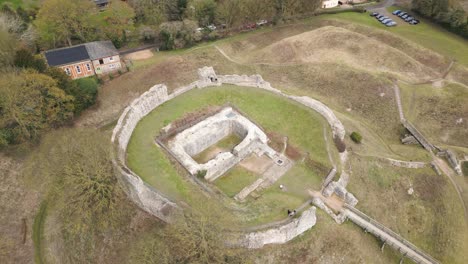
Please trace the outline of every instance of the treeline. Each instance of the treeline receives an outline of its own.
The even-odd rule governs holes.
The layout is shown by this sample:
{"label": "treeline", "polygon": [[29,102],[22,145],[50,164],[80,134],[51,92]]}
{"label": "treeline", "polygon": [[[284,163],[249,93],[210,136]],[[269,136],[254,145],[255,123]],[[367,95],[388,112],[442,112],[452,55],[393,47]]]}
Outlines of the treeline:
{"label": "treeline", "polygon": [[468,15],[464,9],[456,2],[447,0],[412,0],[412,9],[419,14],[423,16],[431,19],[440,24],[449,30],[466,38],[468,38]]}
{"label": "treeline", "polygon": [[0,147],[37,139],[45,130],[66,124],[88,107],[94,104],[97,93],[97,82],[93,79],[86,79],[74,81],[60,69],[47,66],[45,61],[41,55],[36,55],[32,53],[35,37],[34,30],[21,18],[14,13],[0,12]]}
{"label": "treeline", "polygon": [[[25,10],[21,8],[15,9],[7,3],[2,7],[4,13],[8,13],[19,18],[24,23],[23,27],[28,27],[36,34],[33,43],[39,51],[98,40],[111,40],[118,49],[125,45],[158,40],[162,38],[164,48],[170,49],[188,46],[202,39],[213,39],[218,37],[216,31],[207,29],[208,25],[217,25],[224,29],[230,29],[257,22],[264,19],[274,23],[280,23],[284,18],[313,12],[320,7],[321,0],[130,0],[126,1],[112,0],[108,6],[102,9],[98,8],[92,0],[44,0],[39,9]],[[199,28],[207,28],[204,30],[196,30]]]}

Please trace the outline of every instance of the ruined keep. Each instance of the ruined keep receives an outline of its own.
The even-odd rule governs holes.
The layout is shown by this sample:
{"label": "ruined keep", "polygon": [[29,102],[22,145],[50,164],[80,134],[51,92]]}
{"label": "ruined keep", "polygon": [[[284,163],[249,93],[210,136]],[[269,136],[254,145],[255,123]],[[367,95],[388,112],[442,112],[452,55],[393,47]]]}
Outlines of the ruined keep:
{"label": "ruined keep", "polygon": [[[280,156],[271,148],[267,144],[269,140],[265,133],[256,125],[231,107],[226,107],[216,114],[186,129],[179,133],[172,139],[168,143],[168,147],[171,153],[192,175],[196,175],[199,171],[206,171],[204,178],[210,181],[214,181],[228,170],[237,164],[249,154],[255,153],[259,156],[266,155],[273,160]],[[193,157],[202,152],[222,139],[234,133],[243,140],[235,147],[232,152],[222,152],[217,154],[216,157],[203,164],[196,162]]]}
{"label": "ruined keep", "polygon": [[[295,96],[286,94],[279,90],[274,88],[259,75],[248,76],[244,75],[217,75],[212,67],[204,67],[198,70],[199,79],[186,86],[181,87],[168,94],[166,85],[160,84],[156,85],[136,99],[123,111],[113,131],[112,137],[113,151],[113,166],[118,178],[129,198],[143,210],[166,222],[172,221],[176,211],[181,210],[179,206],[163,194],[145,182],[126,165],[126,152],[129,141],[135,128],[140,120],[160,105],[192,89],[201,89],[205,87],[227,84],[259,88],[287,98],[314,110],[324,117],[331,127],[333,136],[343,140],[345,136],[345,130],[343,124],[327,106],[318,101],[306,96]],[[300,217],[285,224],[266,231],[246,234],[243,245],[247,247],[256,248],[272,243],[284,243],[301,234],[315,225],[315,206],[308,210],[304,211]],[[267,146],[262,140],[262,136],[257,136],[256,142],[260,142],[259,146]],[[235,128],[238,133],[244,134],[249,129],[241,128]],[[248,150],[248,142],[237,150]],[[191,150],[187,149],[193,153],[197,152],[196,148]],[[352,197],[347,195],[348,199]]]}

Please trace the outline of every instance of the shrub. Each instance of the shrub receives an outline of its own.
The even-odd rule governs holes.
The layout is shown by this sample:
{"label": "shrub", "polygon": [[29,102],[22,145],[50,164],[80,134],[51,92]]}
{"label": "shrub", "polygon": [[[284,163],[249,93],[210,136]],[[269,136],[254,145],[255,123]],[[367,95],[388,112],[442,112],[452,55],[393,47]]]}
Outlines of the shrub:
{"label": "shrub", "polygon": [[36,56],[35,56],[28,50],[23,48],[16,51],[14,58],[14,64],[16,67],[25,68],[31,68],[36,70],[41,73],[45,72],[47,67],[44,59],[40,57]]}
{"label": "shrub", "polygon": [[98,91],[98,83],[97,79],[93,77],[85,78],[74,80],[77,84],[77,89],[73,95],[75,96],[75,113],[79,114],[81,112],[95,103]]}
{"label": "shrub", "polygon": [[199,170],[198,172],[197,170],[196,177],[201,179],[205,177],[207,172],[206,170]]}
{"label": "shrub", "polygon": [[462,165],[461,168],[462,166],[462,171],[465,176],[468,176],[468,161],[464,161],[463,163],[462,161]]}
{"label": "shrub", "polygon": [[362,140],[362,136],[357,132],[352,132],[350,136],[351,138],[354,142],[359,144],[359,142],[360,144]]}

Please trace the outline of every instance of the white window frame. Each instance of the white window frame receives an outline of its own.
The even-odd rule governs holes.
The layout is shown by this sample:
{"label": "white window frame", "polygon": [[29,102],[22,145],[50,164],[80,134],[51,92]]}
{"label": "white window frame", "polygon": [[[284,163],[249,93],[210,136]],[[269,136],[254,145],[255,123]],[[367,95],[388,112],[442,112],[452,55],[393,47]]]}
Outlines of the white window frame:
{"label": "white window frame", "polygon": [[115,69],[116,68],[115,64],[110,64],[109,67],[111,69]]}
{"label": "white window frame", "polygon": [[87,71],[91,71],[91,67],[89,63],[86,64]]}
{"label": "white window frame", "polygon": [[78,74],[80,74],[82,72],[81,69],[80,65],[77,65],[75,66]]}
{"label": "white window frame", "polygon": [[69,76],[71,76],[71,72],[70,68],[66,67],[65,70],[66,74]]}

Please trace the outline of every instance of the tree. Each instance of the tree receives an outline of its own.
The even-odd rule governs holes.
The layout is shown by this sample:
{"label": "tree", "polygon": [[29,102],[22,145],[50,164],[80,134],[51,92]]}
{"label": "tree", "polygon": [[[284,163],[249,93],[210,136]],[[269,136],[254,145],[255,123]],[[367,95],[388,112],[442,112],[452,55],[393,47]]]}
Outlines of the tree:
{"label": "tree", "polygon": [[160,25],[162,22],[167,21],[168,14],[167,13],[167,9],[168,5],[166,1],[150,0],[135,0],[131,2],[131,4],[135,11],[136,18],[138,22],[148,25]]}
{"label": "tree", "polygon": [[198,22],[199,25],[203,26],[207,26],[213,23],[215,18],[216,10],[216,2],[213,0],[193,0],[190,4],[191,6],[194,10],[194,17]]}
{"label": "tree", "polygon": [[226,226],[232,227],[232,223],[224,216],[225,212],[221,208],[203,203],[190,208],[184,208],[183,215],[178,216],[175,222],[166,226],[161,230],[157,230],[157,234],[151,234],[150,238],[142,240],[141,247],[139,244],[136,254],[132,255],[132,259],[138,263],[159,263],[163,264],[176,263],[249,263],[247,252],[242,250],[234,251],[230,250],[226,245],[229,240],[234,238],[225,229]]}
{"label": "tree", "polygon": [[234,24],[239,23],[239,17],[240,19],[242,13],[241,4],[241,0],[225,0],[218,4],[216,12],[217,12],[217,18],[228,27],[232,27]]}
{"label": "tree", "polygon": [[161,24],[160,29],[160,35],[162,42],[161,48],[169,50],[173,49],[186,47],[191,45],[201,39],[201,34],[196,31],[197,25],[196,21],[189,20],[185,20],[181,22],[180,21],[168,22]]}
{"label": "tree", "polygon": [[128,201],[113,171],[108,135],[98,130],[76,129],[62,129],[51,133],[44,137],[40,145],[29,157],[24,167],[25,176],[47,184],[51,186],[47,195],[48,204],[54,207],[56,225],[62,237],[60,246],[64,247],[62,258],[57,262],[72,263],[97,263],[98,256],[105,243],[105,237],[117,233],[122,229],[128,227],[130,217],[134,212],[133,206]]}
{"label": "tree", "polygon": [[31,68],[36,70],[41,73],[42,73],[46,70],[47,66],[45,62],[42,58],[33,55],[28,49],[22,48],[16,51],[14,59],[14,64],[16,67],[23,68]]}
{"label": "tree", "polygon": [[45,0],[37,15],[37,18],[35,23],[39,33],[42,46],[46,48],[53,48],[65,44],[72,45],[72,39],[76,38],[83,42],[89,40],[92,32],[91,17],[96,14],[97,11],[93,1],[83,0],[75,0],[71,1],[67,0]]}
{"label": "tree", "polygon": [[62,124],[68,120],[73,116],[73,97],[65,94],[65,92],[58,88],[55,80],[48,76],[34,72],[27,71],[18,73],[5,73],[0,80],[0,112],[0,129],[3,135],[8,135],[8,144],[19,143],[29,139],[34,139],[45,129]]}
{"label": "tree", "polygon": [[62,69],[54,67],[50,67],[46,70],[45,74],[53,78],[57,81],[57,87],[65,91],[65,93],[74,97],[74,112],[75,116],[80,114],[84,110],[94,104],[96,100],[98,84],[95,78],[85,78],[76,80],[72,80]]}
{"label": "tree", "polygon": [[93,19],[93,25],[100,36],[111,40],[117,48],[120,48],[125,41],[126,31],[133,29],[133,20],[135,16],[135,12],[127,3],[120,1],[113,1],[109,7],[105,10],[96,15],[95,19]]}

